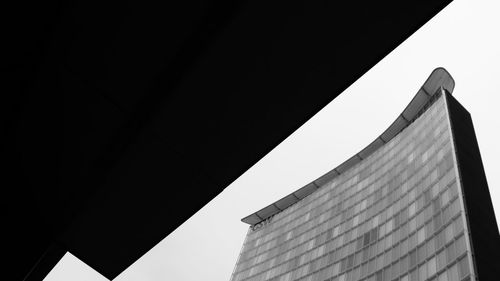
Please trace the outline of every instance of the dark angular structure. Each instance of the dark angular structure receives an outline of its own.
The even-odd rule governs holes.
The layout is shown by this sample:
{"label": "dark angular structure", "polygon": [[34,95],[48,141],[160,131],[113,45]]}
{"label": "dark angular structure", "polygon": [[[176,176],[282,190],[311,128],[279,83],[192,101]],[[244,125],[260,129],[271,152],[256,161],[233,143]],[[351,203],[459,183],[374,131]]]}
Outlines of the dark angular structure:
{"label": "dark angular structure", "polygon": [[455,84],[452,78],[444,68],[436,68],[410,103],[389,128],[367,147],[331,171],[293,193],[241,220],[251,225],[232,276],[231,281],[293,281],[441,281],[498,280],[500,259],[500,239],[470,115],[451,95]]}
{"label": "dark angular structure", "polygon": [[190,217],[446,6],[452,0],[367,1],[361,4],[353,1],[192,1],[136,1],[51,0],[47,1],[4,1],[2,20],[3,53],[0,110],[4,139],[2,186],[6,218],[3,227],[7,247],[1,252],[10,262],[4,274],[12,280],[41,280],[67,251],[108,278],[113,279]]}

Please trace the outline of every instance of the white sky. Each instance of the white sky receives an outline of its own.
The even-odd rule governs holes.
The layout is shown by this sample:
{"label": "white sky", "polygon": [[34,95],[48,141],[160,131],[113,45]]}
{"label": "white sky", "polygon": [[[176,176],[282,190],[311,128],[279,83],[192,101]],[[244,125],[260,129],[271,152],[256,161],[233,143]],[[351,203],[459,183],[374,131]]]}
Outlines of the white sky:
{"label": "white sky", "polygon": [[[219,195],[115,279],[121,281],[149,281],[172,280],[178,281],[229,280],[243,243],[248,227],[240,219],[285,196],[317,178],[358,152],[376,138],[395,120],[430,74],[434,68],[441,66],[447,69],[456,81],[454,97],[471,113],[498,222],[500,215],[500,131],[500,1],[490,0],[455,0],[448,6],[294,133],[229,186]],[[68,253],[44,280],[48,281],[81,280],[99,281],[107,279]]]}

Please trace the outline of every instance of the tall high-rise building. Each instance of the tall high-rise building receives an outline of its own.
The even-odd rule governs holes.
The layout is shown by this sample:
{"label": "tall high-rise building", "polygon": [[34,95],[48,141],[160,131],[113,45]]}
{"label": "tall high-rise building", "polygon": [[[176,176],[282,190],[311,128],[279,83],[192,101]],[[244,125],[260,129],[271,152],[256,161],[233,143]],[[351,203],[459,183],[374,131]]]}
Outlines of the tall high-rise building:
{"label": "tall high-rise building", "polygon": [[250,227],[232,276],[231,281],[260,281],[264,280],[283,281],[299,280],[310,281],[441,281],[500,280],[500,238],[477,143],[469,113],[451,95],[455,81],[444,68],[436,68],[409,104],[388,129],[361,151],[328,173],[280,200],[242,219]]}

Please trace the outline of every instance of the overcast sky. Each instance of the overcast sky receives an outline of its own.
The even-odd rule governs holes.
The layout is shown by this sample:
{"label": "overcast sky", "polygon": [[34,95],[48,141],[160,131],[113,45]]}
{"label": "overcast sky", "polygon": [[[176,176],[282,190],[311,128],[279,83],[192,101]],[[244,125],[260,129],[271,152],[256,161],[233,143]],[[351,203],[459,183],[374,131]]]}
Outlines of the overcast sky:
{"label": "overcast sky", "polygon": [[[219,195],[115,279],[121,281],[149,281],[172,280],[180,281],[229,280],[249,226],[239,221],[244,217],[285,196],[317,178],[335,167],[362,149],[377,137],[391,124],[407,105],[434,68],[441,66],[447,69],[457,82],[453,95],[471,113],[495,210],[496,217],[500,219],[500,84],[500,0],[455,0],[425,25],[266,156],[230,185]],[[68,253],[44,280],[48,281],[83,280],[99,281],[108,280]]]}

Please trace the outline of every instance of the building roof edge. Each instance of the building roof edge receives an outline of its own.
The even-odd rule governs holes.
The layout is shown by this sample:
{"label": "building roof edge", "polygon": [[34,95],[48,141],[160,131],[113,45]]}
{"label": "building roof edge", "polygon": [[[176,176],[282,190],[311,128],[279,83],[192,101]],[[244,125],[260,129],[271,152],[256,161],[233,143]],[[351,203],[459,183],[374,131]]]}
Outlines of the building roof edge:
{"label": "building roof edge", "polygon": [[242,222],[252,225],[257,224],[282,211],[309,195],[326,183],[349,169],[366,158],[392,139],[411,123],[419,114],[422,109],[440,88],[445,88],[451,95],[455,86],[455,82],[453,78],[445,68],[441,67],[436,67],[418,91],[411,101],[396,119],[385,131],[366,147],[356,154],[325,174],[308,184],[300,188],[294,192],[267,206],[241,219]]}

